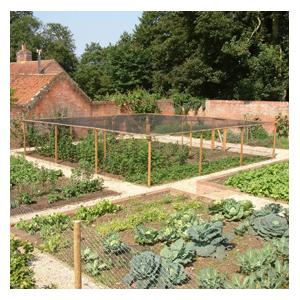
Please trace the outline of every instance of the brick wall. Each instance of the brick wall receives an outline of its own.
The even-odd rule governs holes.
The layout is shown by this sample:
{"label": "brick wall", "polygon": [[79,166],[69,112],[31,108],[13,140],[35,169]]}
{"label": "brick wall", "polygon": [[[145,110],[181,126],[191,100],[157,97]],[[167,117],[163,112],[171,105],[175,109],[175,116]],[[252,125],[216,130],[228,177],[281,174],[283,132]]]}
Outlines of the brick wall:
{"label": "brick wall", "polygon": [[174,108],[173,101],[171,100],[165,99],[161,99],[163,100],[157,100],[157,104],[159,109],[162,114],[175,114],[175,110]]}

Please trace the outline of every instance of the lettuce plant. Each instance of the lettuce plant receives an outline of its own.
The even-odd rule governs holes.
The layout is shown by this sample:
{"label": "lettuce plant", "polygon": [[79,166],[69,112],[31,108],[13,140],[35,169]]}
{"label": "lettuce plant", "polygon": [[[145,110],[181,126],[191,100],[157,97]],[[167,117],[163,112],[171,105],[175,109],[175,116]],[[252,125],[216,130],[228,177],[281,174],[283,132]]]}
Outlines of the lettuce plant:
{"label": "lettuce plant", "polygon": [[121,241],[120,236],[116,233],[112,233],[107,235],[103,238],[103,244],[104,252],[108,254],[112,254],[119,255],[130,251],[130,248],[125,243]]}

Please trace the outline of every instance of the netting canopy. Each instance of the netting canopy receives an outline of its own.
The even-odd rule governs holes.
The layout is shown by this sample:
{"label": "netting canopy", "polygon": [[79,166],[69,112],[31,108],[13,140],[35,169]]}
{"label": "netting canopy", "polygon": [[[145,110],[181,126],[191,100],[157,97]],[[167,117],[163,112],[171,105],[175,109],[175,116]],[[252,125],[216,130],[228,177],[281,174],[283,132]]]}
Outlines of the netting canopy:
{"label": "netting canopy", "polygon": [[93,117],[81,117],[59,118],[52,118],[33,120],[25,120],[28,122],[66,126],[70,126],[86,128],[94,128],[114,132],[133,134],[152,135],[174,134],[179,133],[197,132],[212,129],[219,129],[233,127],[245,127],[258,125],[264,123],[259,121],[237,120],[194,116],[178,115],[146,114],[132,114],[128,115],[117,115]]}

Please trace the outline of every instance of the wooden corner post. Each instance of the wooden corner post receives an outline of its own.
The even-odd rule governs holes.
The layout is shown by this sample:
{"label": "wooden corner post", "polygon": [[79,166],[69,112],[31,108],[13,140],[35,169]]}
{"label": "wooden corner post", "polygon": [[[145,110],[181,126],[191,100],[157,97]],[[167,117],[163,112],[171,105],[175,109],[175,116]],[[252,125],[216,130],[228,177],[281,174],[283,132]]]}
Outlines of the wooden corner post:
{"label": "wooden corner post", "polygon": [[227,136],[228,129],[226,128],[224,128],[223,131],[223,138],[222,149],[225,153],[226,150]]}
{"label": "wooden corner post", "polygon": [[24,120],[22,124],[23,134],[23,143],[24,155],[26,155],[26,128],[27,130],[26,126],[26,122]]}
{"label": "wooden corner post", "polygon": [[272,158],[275,158],[276,154],[275,156],[276,152],[275,154],[276,148],[276,135],[277,133],[276,122],[274,122],[273,137],[273,145],[272,154]]}
{"label": "wooden corner post", "polygon": [[73,243],[74,255],[73,253],[74,259],[74,288],[79,289],[83,288],[82,287],[81,268],[81,221],[77,220],[74,221]]}
{"label": "wooden corner post", "polygon": [[203,152],[203,134],[204,133],[200,132],[200,142],[199,157],[199,167],[198,165],[199,170],[199,174],[200,176],[202,172],[202,168]]}
{"label": "wooden corner post", "polygon": [[215,148],[215,129],[212,129],[211,132],[211,150],[214,150]]}
{"label": "wooden corner post", "polygon": [[55,145],[54,153],[55,163],[59,162],[58,161],[58,127],[56,124],[54,128],[55,139],[55,143],[54,147]]}
{"label": "wooden corner post", "polygon": [[148,166],[147,183],[148,187],[152,186],[151,185],[151,163],[152,149],[151,136],[147,136],[148,146]]}
{"label": "wooden corner post", "polygon": [[94,150],[95,160],[94,158],[95,162],[95,172],[97,175],[98,171],[98,164],[99,166],[98,159],[98,129],[94,129]]}
{"label": "wooden corner post", "polygon": [[106,160],[107,152],[107,141],[106,136],[106,132],[104,129],[103,134],[103,154],[104,160]]}
{"label": "wooden corner post", "polygon": [[243,126],[241,129],[240,145],[240,165],[243,165],[243,153],[244,137],[244,133],[245,129]]}

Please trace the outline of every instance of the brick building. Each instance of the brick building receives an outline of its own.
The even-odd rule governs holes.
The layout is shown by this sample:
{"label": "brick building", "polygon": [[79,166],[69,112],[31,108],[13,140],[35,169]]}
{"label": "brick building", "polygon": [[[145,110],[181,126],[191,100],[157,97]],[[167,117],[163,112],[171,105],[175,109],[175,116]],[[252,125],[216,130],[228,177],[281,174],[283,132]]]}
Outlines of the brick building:
{"label": "brick building", "polygon": [[10,85],[14,92],[15,102],[11,109],[11,117],[14,118],[19,114],[24,114],[28,116],[41,117],[48,117],[63,113],[69,116],[91,116],[92,101],[77,85],[72,79],[55,60],[44,60],[32,61],[31,53],[24,44],[21,49],[17,54],[17,61],[12,63],[10,67]]}

